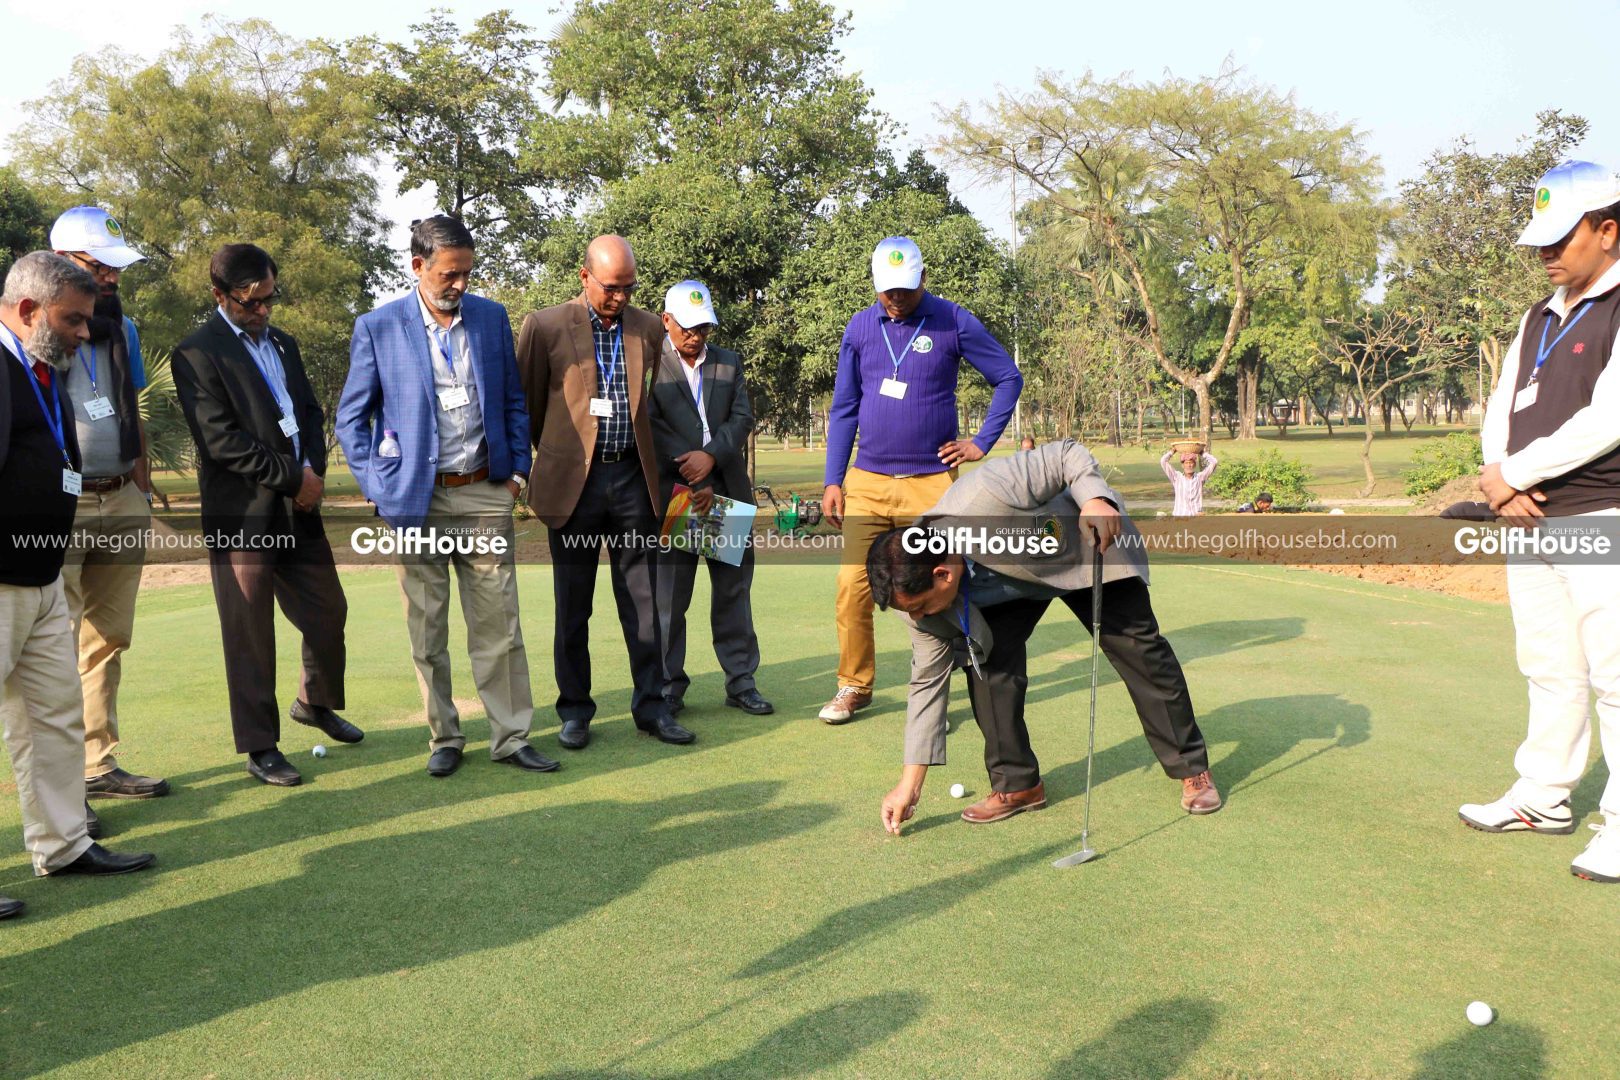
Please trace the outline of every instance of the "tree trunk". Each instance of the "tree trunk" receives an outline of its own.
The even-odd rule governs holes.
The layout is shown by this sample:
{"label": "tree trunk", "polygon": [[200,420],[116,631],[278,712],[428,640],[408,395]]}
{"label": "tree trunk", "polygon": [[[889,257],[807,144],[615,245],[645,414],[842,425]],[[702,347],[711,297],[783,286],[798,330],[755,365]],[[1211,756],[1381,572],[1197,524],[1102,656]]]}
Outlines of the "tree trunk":
{"label": "tree trunk", "polygon": [[1371,497],[1376,481],[1371,461],[1371,451],[1374,435],[1372,426],[1370,422],[1371,408],[1371,402],[1367,401],[1363,403],[1363,410],[1369,418],[1369,422],[1364,425],[1364,434],[1361,458],[1366,483],[1359,496],[1365,498]]}
{"label": "tree trunk", "polygon": [[1407,412],[1403,402],[1398,394],[1394,401],[1396,411],[1402,423],[1405,432],[1409,434],[1414,421],[1408,419]]}
{"label": "tree trunk", "polygon": [[1388,434],[1392,432],[1393,410],[1390,396],[1387,392],[1381,396],[1380,402],[1384,432]]}
{"label": "tree trunk", "polygon": [[1236,438],[1240,440],[1257,440],[1258,386],[1262,365],[1257,352],[1250,350],[1239,357],[1235,369],[1237,393],[1238,428]]}
{"label": "tree trunk", "polygon": [[1211,444],[1213,433],[1210,394],[1208,381],[1204,379],[1196,379],[1191,388],[1194,392],[1199,418],[1199,431],[1206,447]]}

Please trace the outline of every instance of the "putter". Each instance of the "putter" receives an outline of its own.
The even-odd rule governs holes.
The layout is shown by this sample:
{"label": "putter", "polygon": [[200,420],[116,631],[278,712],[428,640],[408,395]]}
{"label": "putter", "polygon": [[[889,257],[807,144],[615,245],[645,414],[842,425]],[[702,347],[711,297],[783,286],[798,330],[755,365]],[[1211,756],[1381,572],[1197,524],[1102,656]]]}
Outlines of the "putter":
{"label": "putter", "polygon": [[1089,845],[1089,818],[1091,802],[1092,775],[1097,707],[1097,686],[1099,674],[1099,645],[1102,604],[1102,553],[1100,543],[1094,543],[1092,571],[1092,634],[1090,699],[1085,791],[1081,850],[1056,860],[1051,864],[1058,869],[1080,865],[1098,858],[1098,853]]}

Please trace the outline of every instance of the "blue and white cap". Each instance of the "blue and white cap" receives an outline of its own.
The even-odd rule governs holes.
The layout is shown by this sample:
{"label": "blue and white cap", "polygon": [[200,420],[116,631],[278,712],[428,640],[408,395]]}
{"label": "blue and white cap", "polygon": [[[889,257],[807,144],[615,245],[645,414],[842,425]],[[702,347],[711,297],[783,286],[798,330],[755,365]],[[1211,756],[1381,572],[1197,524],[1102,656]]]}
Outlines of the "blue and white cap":
{"label": "blue and white cap", "polygon": [[1546,172],[1538,181],[1533,201],[1531,219],[1517,240],[1517,244],[1541,247],[1555,245],[1572,232],[1584,214],[1620,202],[1620,182],[1610,168],[1588,161],[1565,161]]}
{"label": "blue and white cap", "polygon": [[921,284],[924,268],[923,257],[917,245],[906,236],[887,237],[878,244],[872,256],[872,274],[875,292],[884,292],[894,289],[915,289]]}
{"label": "blue and white cap", "polygon": [[49,238],[50,248],[55,251],[81,253],[103,264],[121,270],[145,257],[127,244],[122,227],[107,211],[95,206],[79,206],[65,211],[53,224]]}
{"label": "blue and white cap", "polygon": [[683,329],[691,329],[700,325],[717,323],[710,292],[702,282],[688,279],[673,286],[667,291],[664,302],[664,311],[672,316]]}

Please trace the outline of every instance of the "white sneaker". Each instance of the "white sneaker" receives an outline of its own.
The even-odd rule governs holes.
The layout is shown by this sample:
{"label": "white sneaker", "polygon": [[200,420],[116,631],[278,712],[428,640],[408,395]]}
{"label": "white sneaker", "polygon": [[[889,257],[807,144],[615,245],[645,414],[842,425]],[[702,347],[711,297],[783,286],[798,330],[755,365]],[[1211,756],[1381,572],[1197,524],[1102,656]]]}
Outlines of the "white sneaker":
{"label": "white sneaker", "polygon": [[856,711],[867,706],[872,701],[873,693],[870,689],[848,686],[844,686],[839,688],[832,700],[819,711],[819,718],[829,724],[837,725],[847,723]]}
{"label": "white sneaker", "polygon": [[1510,792],[1502,798],[1487,804],[1466,804],[1459,808],[1459,816],[1464,824],[1478,830],[1496,833],[1516,831],[1530,831],[1565,836],[1576,831],[1569,801],[1564,800],[1552,806],[1538,806],[1513,798]]}
{"label": "white sneaker", "polygon": [[1571,873],[1585,880],[1606,883],[1620,883],[1620,818],[1612,818],[1601,824],[1594,824],[1589,827],[1597,833],[1582,854],[1571,862]]}

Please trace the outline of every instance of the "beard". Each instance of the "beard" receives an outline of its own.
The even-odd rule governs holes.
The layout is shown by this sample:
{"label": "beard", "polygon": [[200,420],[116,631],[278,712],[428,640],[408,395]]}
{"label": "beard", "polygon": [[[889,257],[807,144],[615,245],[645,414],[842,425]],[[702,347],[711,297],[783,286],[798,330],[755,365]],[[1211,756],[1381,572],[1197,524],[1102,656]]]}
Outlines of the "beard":
{"label": "beard", "polygon": [[32,359],[42,362],[59,372],[66,373],[71,368],[76,350],[67,340],[54,333],[43,319],[24,344],[25,350]]}
{"label": "beard", "polygon": [[123,328],[123,313],[120,296],[116,288],[109,292],[98,292],[93,313],[89,325],[92,344],[109,340],[117,333],[121,333]]}
{"label": "beard", "polygon": [[446,293],[438,295],[426,297],[427,301],[434,309],[443,314],[454,314],[459,311],[462,297],[460,293]]}

